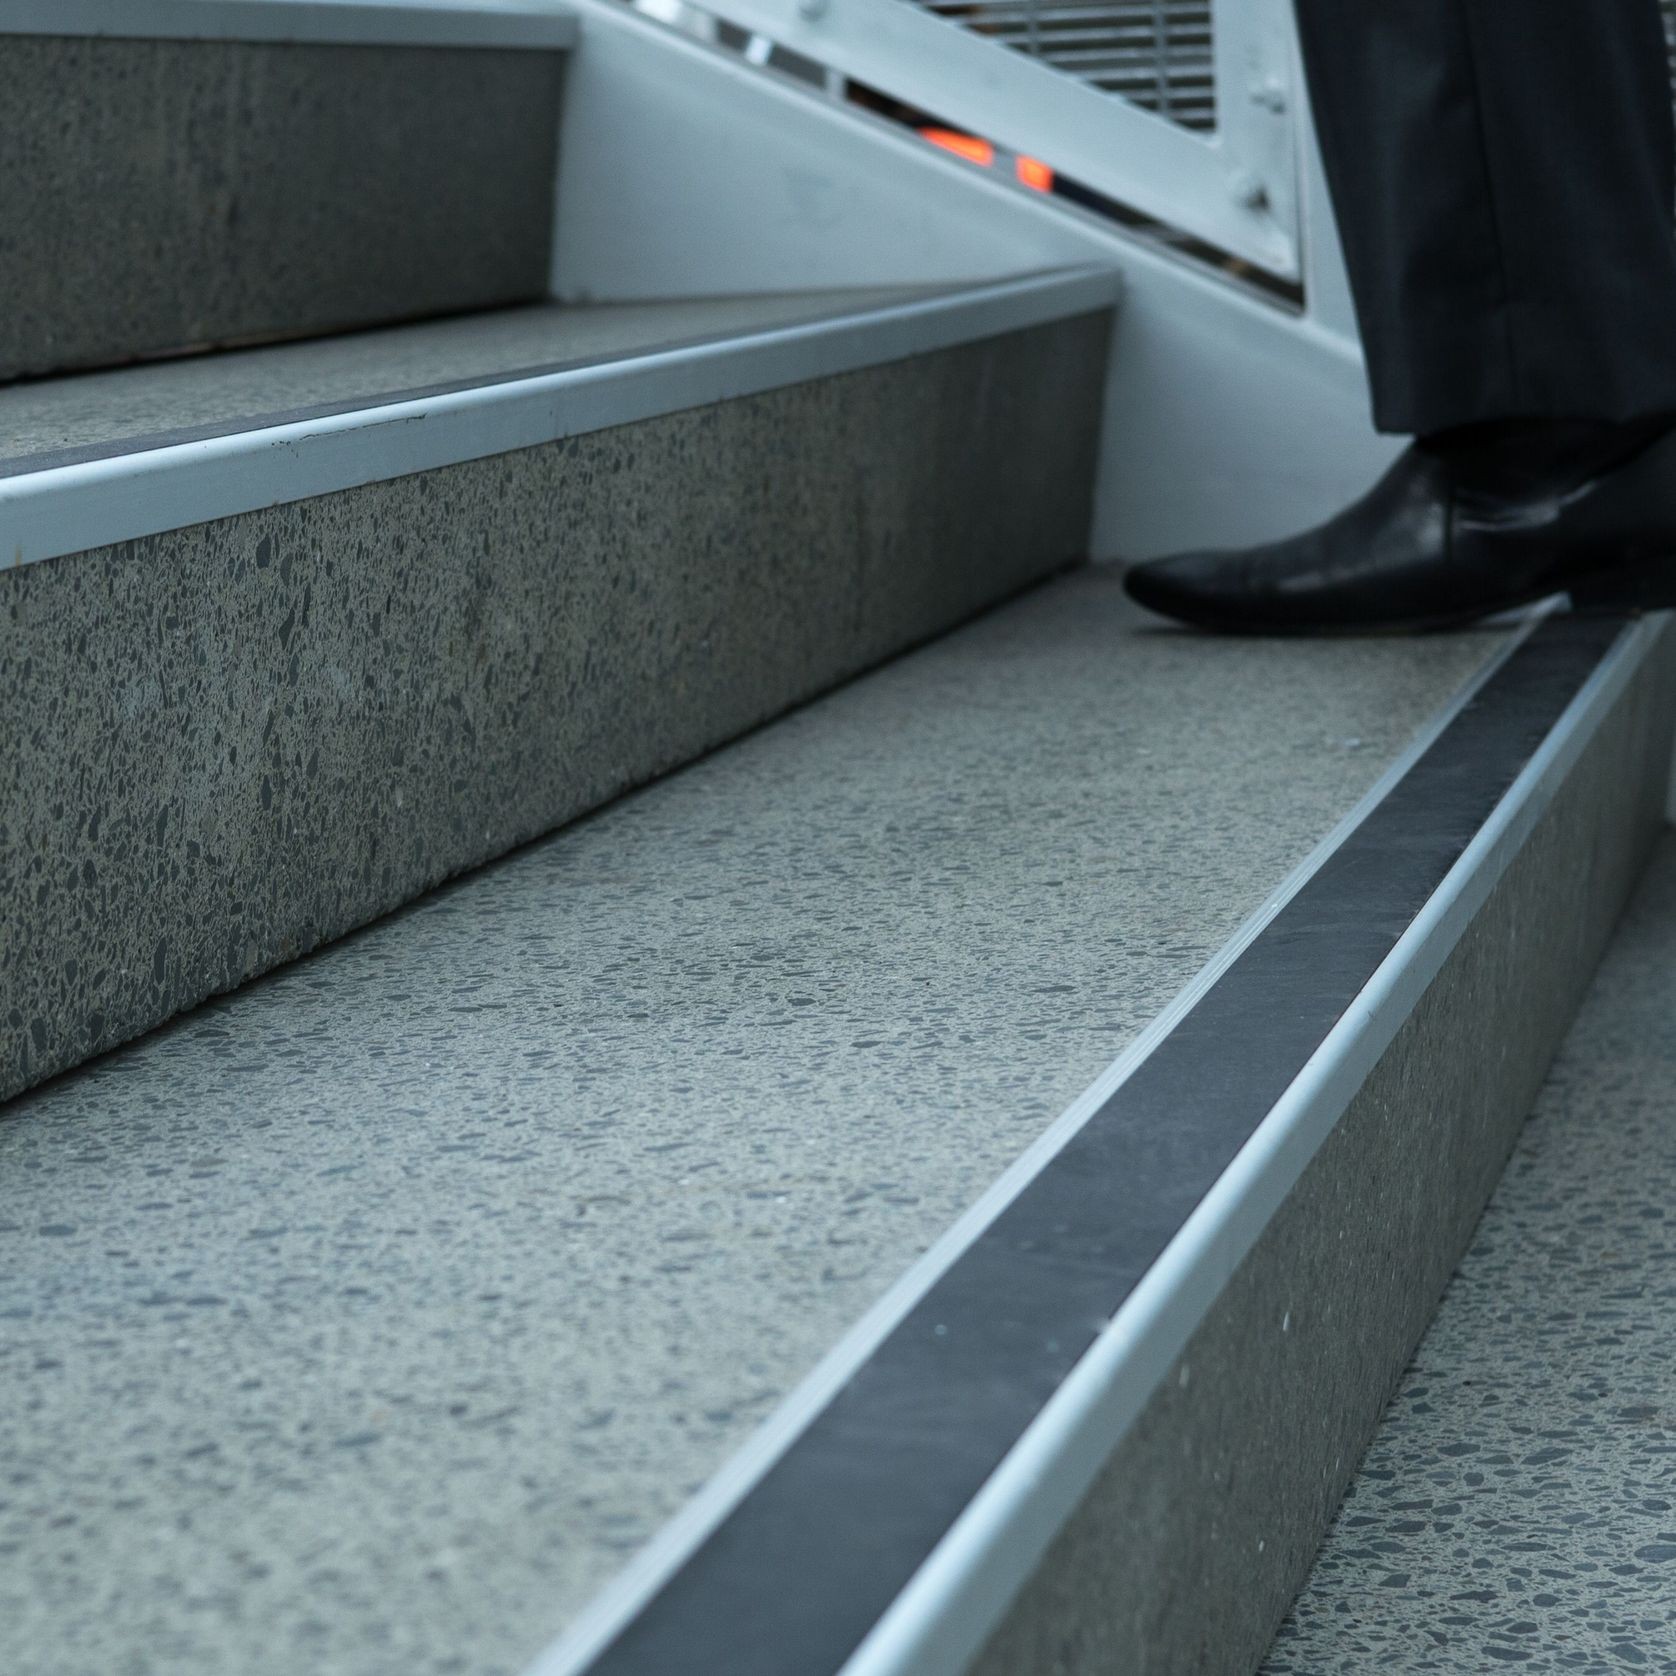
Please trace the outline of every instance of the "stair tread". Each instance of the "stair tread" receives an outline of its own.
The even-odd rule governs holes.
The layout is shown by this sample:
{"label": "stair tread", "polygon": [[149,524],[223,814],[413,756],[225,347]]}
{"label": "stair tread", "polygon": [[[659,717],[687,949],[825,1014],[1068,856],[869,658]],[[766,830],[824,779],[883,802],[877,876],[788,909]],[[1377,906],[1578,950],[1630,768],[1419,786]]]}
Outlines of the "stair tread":
{"label": "stair tread", "polygon": [[1676,1200],[1676,1148],[1671,1078],[1676,1039],[1676,835],[1667,832],[1573,1025],[1475,1238],[1394,1398],[1304,1589],[1265,1666],[1265,1676],[1371,1671],[1476,1673],[1508,1661],[1527,1669],[1663,1667],[1676,1640],[1670,1565],[1676,1561],[1676,1502],[1669,1493],[1670,1368],[1676,1356],[1676,1301],[1667,1282],[1670,1207]]}
{"label": "stair tread", "polygon": [[718,337],[818,320],[826,316],[930,295],[948,288],[892,287],[612,304],[539,304],[340,335],[167,360],[0,387],[0,477],[196,437],[248,429],[581,364],[600,363]]}
{"label": "stair tread", "polygon": [[[1418,727],[1504,640],[1498,630],[1419,642],[1281,646],[1214,642],[1145,628],[1107,571],[1094,569],[1059,582],[349,940],[14,1103],[0,1132],[0,1270],[11,1278],[5,1365],[25,1482],[0,1514],[0,1542],[20,1545],[0,1577],[0,1610],[32,1671],[80,1671],[136,1645],[165,1646],[184,1675],[308,1655],[313,1668],[441,1670],[466,1647],[481,1670],[517,1670],[729,1455],[856,1317],[1113,1058],[1363,793]],[[69,1505],[80,1522],[70,1563],[52,1521]]]}

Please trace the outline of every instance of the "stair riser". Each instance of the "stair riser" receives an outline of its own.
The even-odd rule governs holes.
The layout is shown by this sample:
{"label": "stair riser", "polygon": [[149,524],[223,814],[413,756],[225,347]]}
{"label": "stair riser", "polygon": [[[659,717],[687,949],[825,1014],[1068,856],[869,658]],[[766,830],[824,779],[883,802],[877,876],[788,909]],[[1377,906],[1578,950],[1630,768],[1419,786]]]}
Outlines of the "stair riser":
{"label": "stair riser", "polygon": [[579,814],[1084,555],[1109,316],[1080,317],[861,371],[0,573],[0,704],[16,724],[0,759],[0,873],[12,905],[0,974],[0,1094],[12,1093],[396,906],[437,882]]}
{"label": "stair riser", "polygon": [[1676,708],[1676,638],[1667,630],[1438,975],[1049,1551],[973,1670],[979,1676],[1035,1671],[1239,1672],[1256,1668],[1314,1557],[1323,1532],[1492,1190],[1660,825]]}
{"label": "stair riser", "polygon": [[0,156],[0,296],[0,379],[105,364],[202,346],[296,336],[536,299],[548,290],[562,56],[558,50],[0,35],[0,103],[7,111],[9,141]]}

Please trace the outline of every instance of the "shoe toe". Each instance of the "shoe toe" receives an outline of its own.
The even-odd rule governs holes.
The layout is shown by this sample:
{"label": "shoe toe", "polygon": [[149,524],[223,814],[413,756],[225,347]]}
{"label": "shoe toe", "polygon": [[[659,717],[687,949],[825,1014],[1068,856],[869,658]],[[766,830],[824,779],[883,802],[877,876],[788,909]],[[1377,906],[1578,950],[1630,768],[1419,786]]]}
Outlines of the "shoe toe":
{"label": "shoe toe", "polygon": [[1147,609],[1176,620],[1202,626],[1218,626],[1231,619],[1226,598],[1226,570],[1228,555],[1209,553],[1188,553],[1129,566],[1122,581],[1129,596]]}

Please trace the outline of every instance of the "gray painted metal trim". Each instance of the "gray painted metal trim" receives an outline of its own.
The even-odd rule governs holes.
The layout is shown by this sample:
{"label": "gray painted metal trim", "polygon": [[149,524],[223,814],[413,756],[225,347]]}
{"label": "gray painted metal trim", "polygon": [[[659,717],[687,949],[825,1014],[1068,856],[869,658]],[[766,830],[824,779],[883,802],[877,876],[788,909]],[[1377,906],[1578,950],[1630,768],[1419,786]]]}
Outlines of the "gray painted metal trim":
{"label": "gray painted metal trim", "polygon": [[[1657,640],[1662,620],[1652,618],[1620,640],[1355,1007],[1255,1135],[947,1537],[844,1667],[844,1676],[957,1676],[976,1653],[1329,1131],[1558,789],[1598,723]],[[1548,614],[1538,607],[1510,640],[1434,717],[1361,799],[1122,1054],[856,1324],[750,1440],[592,1601],[566,1633],[531,1666],[527,1676],[581,1676],[738,1505],[944,1275],[1102,1108],[1400,782]]]}
{"label": "gray painted metal trim", "polygon": [[355,409],[27,473],[0,481],[0,567],[35,562],[226,517],[858,370],[1116,306],[1123,284],[1116,271],[1089,268],[1026,276],[847,314],[490,384]]}
{"label": "gray painted metal trim", "polygon": [[516,0],[478,7],[360,3],[356,0],[0,0],[0,34],[298,43],[564,50],[575,45],[579,32],[575,16],[552,7],[519,4]]}

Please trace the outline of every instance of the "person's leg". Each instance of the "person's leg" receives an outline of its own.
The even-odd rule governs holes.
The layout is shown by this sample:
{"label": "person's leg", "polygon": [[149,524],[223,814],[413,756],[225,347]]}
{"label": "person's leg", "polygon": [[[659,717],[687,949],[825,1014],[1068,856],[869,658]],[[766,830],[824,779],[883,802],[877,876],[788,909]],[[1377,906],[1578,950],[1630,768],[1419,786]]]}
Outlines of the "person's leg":
{"label": "person's leg", "polygon": [[1419,435],[1477,421],[1552,417],[1621,420],[1676,410],[1676,128],[1658,0],[1295,0],[1312,102],[1367,354],[1376,423],[1382,431]]}
{"label": "person's leg", "polygon": [[1229,630],[1302,631],[1453,623],[1562,590],[1604,604],[1676,604],[1676,138],[1658,0],[1295,0],[1313,101],[1369,365],[1377,425],[1418,439],[1370,494],[1326,524],[1289,540],[1234,553],[1191,554],[1133,568],[1128,589],[1143,604],[1185,621]]}

